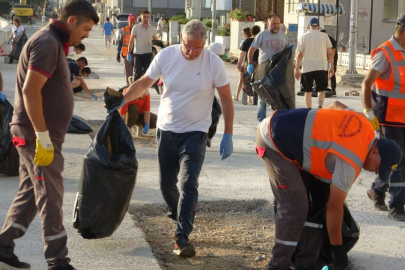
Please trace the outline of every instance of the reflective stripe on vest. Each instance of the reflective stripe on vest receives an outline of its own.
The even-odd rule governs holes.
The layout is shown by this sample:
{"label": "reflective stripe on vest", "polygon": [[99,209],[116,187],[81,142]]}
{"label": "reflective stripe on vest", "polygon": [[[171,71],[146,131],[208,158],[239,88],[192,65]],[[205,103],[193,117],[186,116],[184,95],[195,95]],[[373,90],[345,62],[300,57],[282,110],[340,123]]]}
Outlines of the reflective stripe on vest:
{"label": "reflective stripe on vest", "polygon": [[121,29],[123,37],[122,35],[122,39],[123,41],[122,48],[122,55],[125,59],[126,57],[128,52],[128,48],[131,34],[131,30],[130,30],[129,26],[127,26]]}
{"label": "reflective stripe on vest", "polygon": [[384,52],[388,62],[390,63],[391,69],[391,73],[388,79],[377,78],[375,85],[375,90],[379,95],[391,98],[400,99],[405,99],[405,60],[401,51],[395,50],[391,42],[387,41],[379,47],[372,51],[371,56],[373,58],[376,52],[380,51],[380,50]]}
{"label": "reflective stripe on vest", "polygon": [[351,165],[356,171],[356,179],[362,168],[367,155],[375,136],[371,125],[367,119],[358,113],[351,111],[346,111],[322,109],[320,110],[312,110],[308,113],[305,125],[303,147],[303,161],[302,168],[324,182],[330,183],[332,179],[332,175],[326,167],[325,160],[328,154],[335,154]]}

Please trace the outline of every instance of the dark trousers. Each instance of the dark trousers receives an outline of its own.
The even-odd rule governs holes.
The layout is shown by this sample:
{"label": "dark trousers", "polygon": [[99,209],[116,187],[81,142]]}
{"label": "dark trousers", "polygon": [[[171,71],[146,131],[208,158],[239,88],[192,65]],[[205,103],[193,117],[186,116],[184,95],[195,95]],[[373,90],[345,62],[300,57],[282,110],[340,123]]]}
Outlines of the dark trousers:
{"label": "dark trousers", "polygon": [[129,77],[134,75],[134,59],[130,62],[125,58],[123,58],[124,66],[124,74],[126,79],[126,83],[129,87],[128,78]]}
{"label": "dark trousers", "polygon": [[19,189],[10,207],[0,235],[0,256],[5,257],[10,257],[14,252],[15,245],[14,240],[23,236],[38,212],[41,219],[45,256],[50,270],[62,264],[69,262],[67,245],[67,235],[62,223],[63,219],[62,207],[63,203],[63,195],[64,191],[62,173],[64,164],[64,160],[61,152],[62,144],[53,141],[54,149],[54,160],[49,166],[43,167],[37,166],[33,164],[36,146],[35,140],[28,140],[24,146],[16,147],[20,156],[20,176]]}
{"label": "dark trousers", "polygon": [[322,225],[307,221],[307,216],[309,207],[307,193],[304,181],[297,166],[285,159],[277,152],[273,150],[264,143],[258,130],[256,137],[256,147],[258,156],[262,161],[268,173],[272,191],[277,204],[277,212],[275,216],[275,242],[272,253],[272,258],[267,269],[276,270],[289,270],[292,263],[292,258],[295,252],[295,269],[311,269],[319,256],[321,246],[323,237],[323,230]]}
{"label": "dark trousers", "polygon": [[[158,147],[158,157],[160,173],[160,186],[163,197],[169,208],[168,216],[172,219],[176,221],[176,238],[184,238],[188,240],[189,235],[193,229],[193,224],[198,202],[198,179],[204,161],[207,142],[208,133],[199,132],[175,133],[158,129],[157,133]],[[180,179],[180,191],[177,187],[177,183]]]}
{"label": "dark trousers", "polygon": [[[138,106],[136,104],[132,104],[128,106],[128,109],[127,114],[125,118],[125,122],[128,127],[136,126],[141,127],[143,128],[145,124],[144,118],[144,114],[139,112]],[[156,128],[157,116],[156,114],[150,112],[150,120],[149,122],[151,130]]]}
{"label": "dark trousers", "polygon": [[[405,206],[405,170],[404,172],[405,164],[405,160],[403,157],[401,161],[398,165],[397,169],[393,171],[391,175],[388,183],[383,181],[378,177],[375,180],[372,184],[372,190],[378,193],[384,193],[388,190],[391,196],[389,203],[389,207],[392,208],[395,204],[399,203]],[[391,139],[395,141],[401,148],[405,153],[405,127],[399,127],[381,126],[380,134],[382,138]]]}
{"label": "dark trousers", "polygon": [[331,84],[331,89],[332,91],[336,91],[336,79],[337,65],[337,61],[335,61],[334,66],[334,71],[335,71],[334,75],[330,78]]}
{"label": "dark trousers", "polygon": [[152,53],[148,53],[146,54],[135,54],[134,56],[135,60],[135,64],[134,81],[135,81],[142,77],[142,76],[146,71],[149,67],[152,61]]}

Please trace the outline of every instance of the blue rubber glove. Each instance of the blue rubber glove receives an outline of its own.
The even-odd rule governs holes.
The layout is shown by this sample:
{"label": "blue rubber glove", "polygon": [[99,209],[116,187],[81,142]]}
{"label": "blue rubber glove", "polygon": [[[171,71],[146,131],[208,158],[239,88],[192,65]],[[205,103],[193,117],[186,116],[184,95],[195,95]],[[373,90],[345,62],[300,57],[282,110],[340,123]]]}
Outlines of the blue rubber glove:
{"label": "blue rubber glove", "polygon": [[329,269],[328,266],[325,266],[321,269],[324,270],[328,270]]}
{"label": "blue rubber glove", "polygon": [[109,114],[117,110],[123,106],[125,105],[125,100],[123,99],[121,104],[118,106],[117,106],[110,110],[107,110],[107,114],[108,112]]}
{"label": "blue rubber glove", "polygon": [[233,152],[233,147],[232,134],[230,134],[224,133],[220,146],[220,150],[221,160],[223,160],[230,156]]}
{"label": "blue rubber glove", "polygon": [[3,102],[5,102],[6,98],[6,95],[1,92],[0,93],[0,100]]}
{"label": "blue rubber glove", "polygon": [[149,123],[145,123],[143,130],[143,134],[147,134],[149,130],[150,126],[150,124]]}
{"label": "blue rubber glove", "polygon": [[128,52],[126,59],[128,62],[132,62],[132,55],[129,53]]}
{"label": "blue rubber glove", "polygon": [[93,93],[91,93],[91,97],[96,101],[97,101],[97,96]]}
{"label": "blue rubber glove", "polygon": [[252,63],[250,63],[249,65],[248,63],[247,70],[248,74],[252,75],[254,71],[254,67]]}

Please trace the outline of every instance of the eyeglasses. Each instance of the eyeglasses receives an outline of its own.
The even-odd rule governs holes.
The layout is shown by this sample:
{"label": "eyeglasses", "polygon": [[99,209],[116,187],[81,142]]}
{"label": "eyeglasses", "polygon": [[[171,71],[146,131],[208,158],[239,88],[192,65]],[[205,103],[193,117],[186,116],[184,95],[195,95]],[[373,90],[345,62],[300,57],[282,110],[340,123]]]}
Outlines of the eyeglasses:
{"label": "eyeglasses", "polygon": [[203,47],[205,46],[197,47],[192,47],[186,44],[183,39],[181,39],[182,43],[186,50],[191,51],[191,50],[195,51],[199,51],[205,48]]}

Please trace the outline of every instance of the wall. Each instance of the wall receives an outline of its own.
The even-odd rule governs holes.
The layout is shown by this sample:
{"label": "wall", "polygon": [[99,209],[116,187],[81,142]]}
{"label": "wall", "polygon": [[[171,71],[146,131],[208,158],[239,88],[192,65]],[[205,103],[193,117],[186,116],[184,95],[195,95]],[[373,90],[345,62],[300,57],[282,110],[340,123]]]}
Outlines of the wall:
{"label": "wall", "polygon": [[8,38],[10,35],[11,29],[11,25],[8,20],[6,20],[0,17],[0,31],[1,29],[0,36],[0,46],[5,43],[7,42]]}

